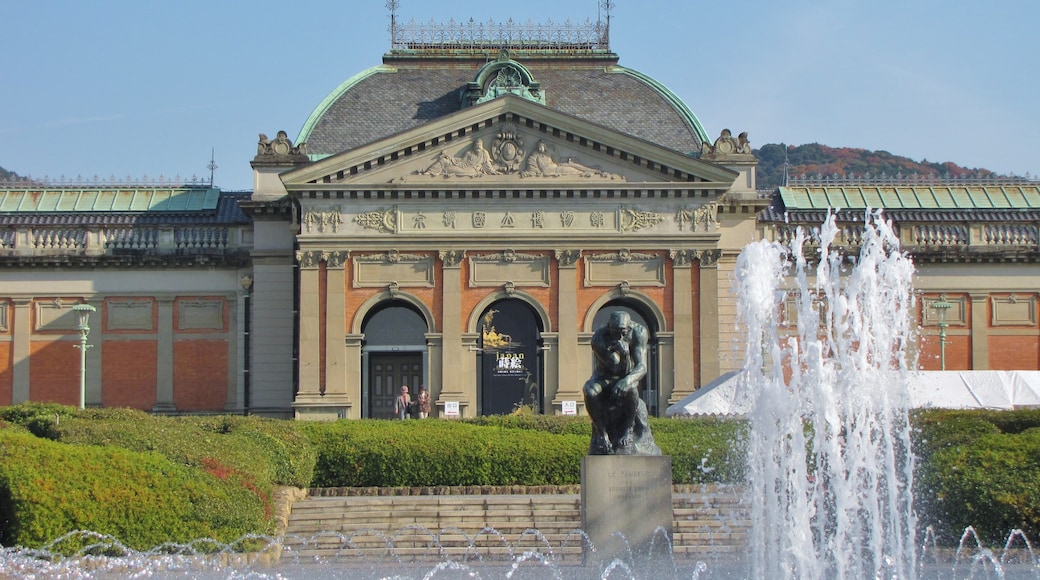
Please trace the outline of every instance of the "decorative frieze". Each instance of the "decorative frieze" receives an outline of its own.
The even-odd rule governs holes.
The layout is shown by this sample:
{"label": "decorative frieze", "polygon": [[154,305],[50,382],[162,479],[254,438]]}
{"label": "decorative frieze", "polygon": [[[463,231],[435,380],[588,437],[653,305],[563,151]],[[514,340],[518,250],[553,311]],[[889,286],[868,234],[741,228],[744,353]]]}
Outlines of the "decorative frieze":
{"label": "decorative frieze", "polygon": [[382,233],[395,233],[397,230],[397,208],[390,208],[376,210],[360,214],[354,217],[354,222],[363,228],[374,229]]}
{"label": "decorative frieze", "polygon": [[305,211],[302,221],[305,233],[336,233],[343,222],[341,212],[337,209],[322,209],[320,210],[309,210]]}
{"label": "decorative frieze", "polygon": [[992,326],[1020,326],[1024,325],[1033,326],[1037,325],[1036,310],[1036,295],[1017,296],[1014,292],[1006,296],[991,296],[992,312]]}
{"label": "decorative frieze", "polygon": [[35,331],[64,331],[75,330],[78,326],[78,317],[73,309],[76,302],[62,300],[60,297],[52,300],[35,301]]}
{"label": "decorative frieze", "polygon": [[688,230],[692,232],[702,231],[707,232],[715,231],[718,227],[717,214],[718,206],[717,202],[700,206],[696,208],[681,208],[676,212],[675,219],[680,231]]}
{"label": "decorative frieze", "polygon": [[150,298],[141,298],[127,297],[123,299],[109,299],[105,304],[107,315],[106,331],[121,331],[130,330],[149,331],[154,330],[154,301]]}
{"label": "decorative frieze", "polygon": [[511,249],[507,249],[501,253],[470,256],[470,287],[502,286],[510,282],[520,286],[533,286],[548,287],[550,283],[550,257],[543,255],[518,253]]}
{"label": "decorative frieze", "polygon": [[620,213],[620,227],[623,232],[635,231],[646,228],[650,228],[661,222],[665,218],[656,212],[623,208]]}
{"label": "decorative frieze", "polygon": [[395,282],[400,286],[415,286],[432,288],[434,285],[435,261],[432,255],[424,254],[401,253],[394,248],[384,253],[361,255],[355,255],[353,259],[354,269],[354,280],[353,284],[355,288],[370,287],[386,287],[390,282]]}
{"label": "decorative frieze", "polygon": [[177,305],[177,330],[220,330],[224,328],[224,318],[223,313],[224,301],[217,299],[200,299],[178,300]]}
{"label": "decorative frieze", "polygon": [[[922,298],[923,326],[938,326],[940,322],[944,322],[949,326],[967,326],[967,304],[970,297],[963,295],[949,296],[944,293],[939,296],[926,296]],[[936,302],[943,302],[950,305],[941,309],[935,307]]]}
{"label": "decorative frieze", "polygon": [[609,286],[617,284],[619,280],[627,281],[630,285],[641,286],[665,286],[665,261],[663,256],[655,254],[632,252],[625,248],[617,252],[592,254],[585,255],[585,286]]}

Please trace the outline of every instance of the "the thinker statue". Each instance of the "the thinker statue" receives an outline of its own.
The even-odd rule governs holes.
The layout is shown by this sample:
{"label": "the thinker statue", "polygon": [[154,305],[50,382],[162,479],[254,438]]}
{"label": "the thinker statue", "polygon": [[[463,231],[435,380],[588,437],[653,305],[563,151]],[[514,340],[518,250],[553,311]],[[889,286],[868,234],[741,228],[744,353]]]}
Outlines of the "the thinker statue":
{"label": "the thinker statue", "polygon": [[593,374],[583,387],[585,406],[592,420],[593,429],[589,455],[662,455],[651,434],[646,404],[638,394],[639,381],[646,375],[648,332],[643,325],[632,321],[629,314],[621,310],[611,312],[608,324],[595,332],[591,342],[595,358]]}

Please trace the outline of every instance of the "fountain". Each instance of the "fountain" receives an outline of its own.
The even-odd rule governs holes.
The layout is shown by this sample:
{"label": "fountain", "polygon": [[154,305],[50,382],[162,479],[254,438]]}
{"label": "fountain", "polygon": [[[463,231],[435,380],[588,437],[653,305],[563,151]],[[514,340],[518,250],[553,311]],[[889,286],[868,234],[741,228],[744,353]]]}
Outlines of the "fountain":
{"label": "fountain", "polygon": [[[912,508],[914,456],[911,452],[907,376],[916,365],[907,347],[913,335],[914,304],[911,282],[914,269],[880,212],[868,213],[859,256],[849,257],[831,247],[839,232],[832,214],[811,239],[801,230],[790,245],[762,241],[749,245],[738,259],[735,279],[739,311],[749,334],[739,395],[752,401],[749,415],[747,499],[753,524],[745,557],[675,561],[665,533],[646,559],[622,557],[591,565],[589,537],[577,529],[562,546],[549,546],[535,529],[524,533],[529,543],[513,545],[503,539],[493,557],[483,551],[487,540],[502,536],[490,528],[471,539],[457,530],[408,529],[389,536],[370,534],[381,556],[362,556],[361,538],[328,532],[294,540],[304,546],[330,541],[339,546],[338,557],[318,560],[286,546],[288,538],[245,538],[252,544],[262,541],[266,548],[249,555],[237,554],[235,546],[204,541],[188,546],[163,546],[142,554],[95,533],[93,545],[66,559],[56,555],[61,539],[44,551],[0,547],[0,577],[17,576],[83,578],[162,577],[223,578],[703,578],[1033,578],[1040,579],[1040,563],[1023,533],[1013,530],[1001,555],[982,546],[969,527],[952,557],[940,549],[929,534],[916,544],[917,521]],[[816,256],[806,257],[806,247],[819,250]]]}
{"label": "fountain", "polygon": [[914,363],[907,351],[913,321],[912,262],[900,252],[898,238],[878,213],[868,214],[859,256],[851,259],[831,247],[838,233],[833,213],[818,231],[818,264],[813,271],[804,252],[807,233],[800,229],[790,246],[762,241],[748,246],[738,259],[736,279],[739,312],[749,331],[742,390],[751,400],[748,460],[753,529],[751,536],[753,577],[791,578],[913,578],[915,574],[915,518],[912,509],[913,456],[910,449],[909,398],[905,385]]}

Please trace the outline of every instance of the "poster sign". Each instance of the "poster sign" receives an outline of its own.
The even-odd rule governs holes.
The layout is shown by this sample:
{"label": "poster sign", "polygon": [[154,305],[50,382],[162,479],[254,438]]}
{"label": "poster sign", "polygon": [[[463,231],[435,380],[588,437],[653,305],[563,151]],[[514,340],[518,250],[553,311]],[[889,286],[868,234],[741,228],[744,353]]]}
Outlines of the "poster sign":
{"label": "poster sign", "polygon": [[572,400],[563,400],[562,403],[562,415],[577,415],[577,408],[576,401]]}
{"label": "poster sign", "polygon": [[446,401],[444,404],[444,415],[447,417],[458,417],[460,413],[459,408],[459,401]]}

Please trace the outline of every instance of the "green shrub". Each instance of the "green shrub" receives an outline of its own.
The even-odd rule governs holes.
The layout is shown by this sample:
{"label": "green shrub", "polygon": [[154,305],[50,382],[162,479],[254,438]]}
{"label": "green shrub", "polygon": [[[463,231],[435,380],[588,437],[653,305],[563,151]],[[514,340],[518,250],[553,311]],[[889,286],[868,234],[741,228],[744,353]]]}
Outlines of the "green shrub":
{"label": "green shrub", "polygon": [[948,544],[956,543],[966,526],[973,526],[986,544],[1001,545],[1011,530],[1020,528],[1031,538],[1040,537],[1040,430],[1033,429],[1019,434],[987,434],[967,443],[935,451],[927,462],[918,469],[918,486],[925,523],[934,523],[940,531],[940,540]]}
{"label": "green shrub", "polygon": [[744,480],[746,469],[746,422],[737,419],[706,417],[698,418],[651,419],[651,429],[655,439],[663,454],[671,456],[673,484],[737,483]]}
{"label": "green shrub", "polygon": [[[146,550],[166,542],[185,542],[208,537],[227,544],[245,534],[267,530],[264,501],[230,477],[222,478],[175,464],[158,453],[142,453],[106,446],[67,445],[8,430],[0,430],[0,544],[41,547],[67,533],[79,529],[110,535],[134,549]],[[82,547],[73,542],[62,545],[62,551],[74,551]]]}

